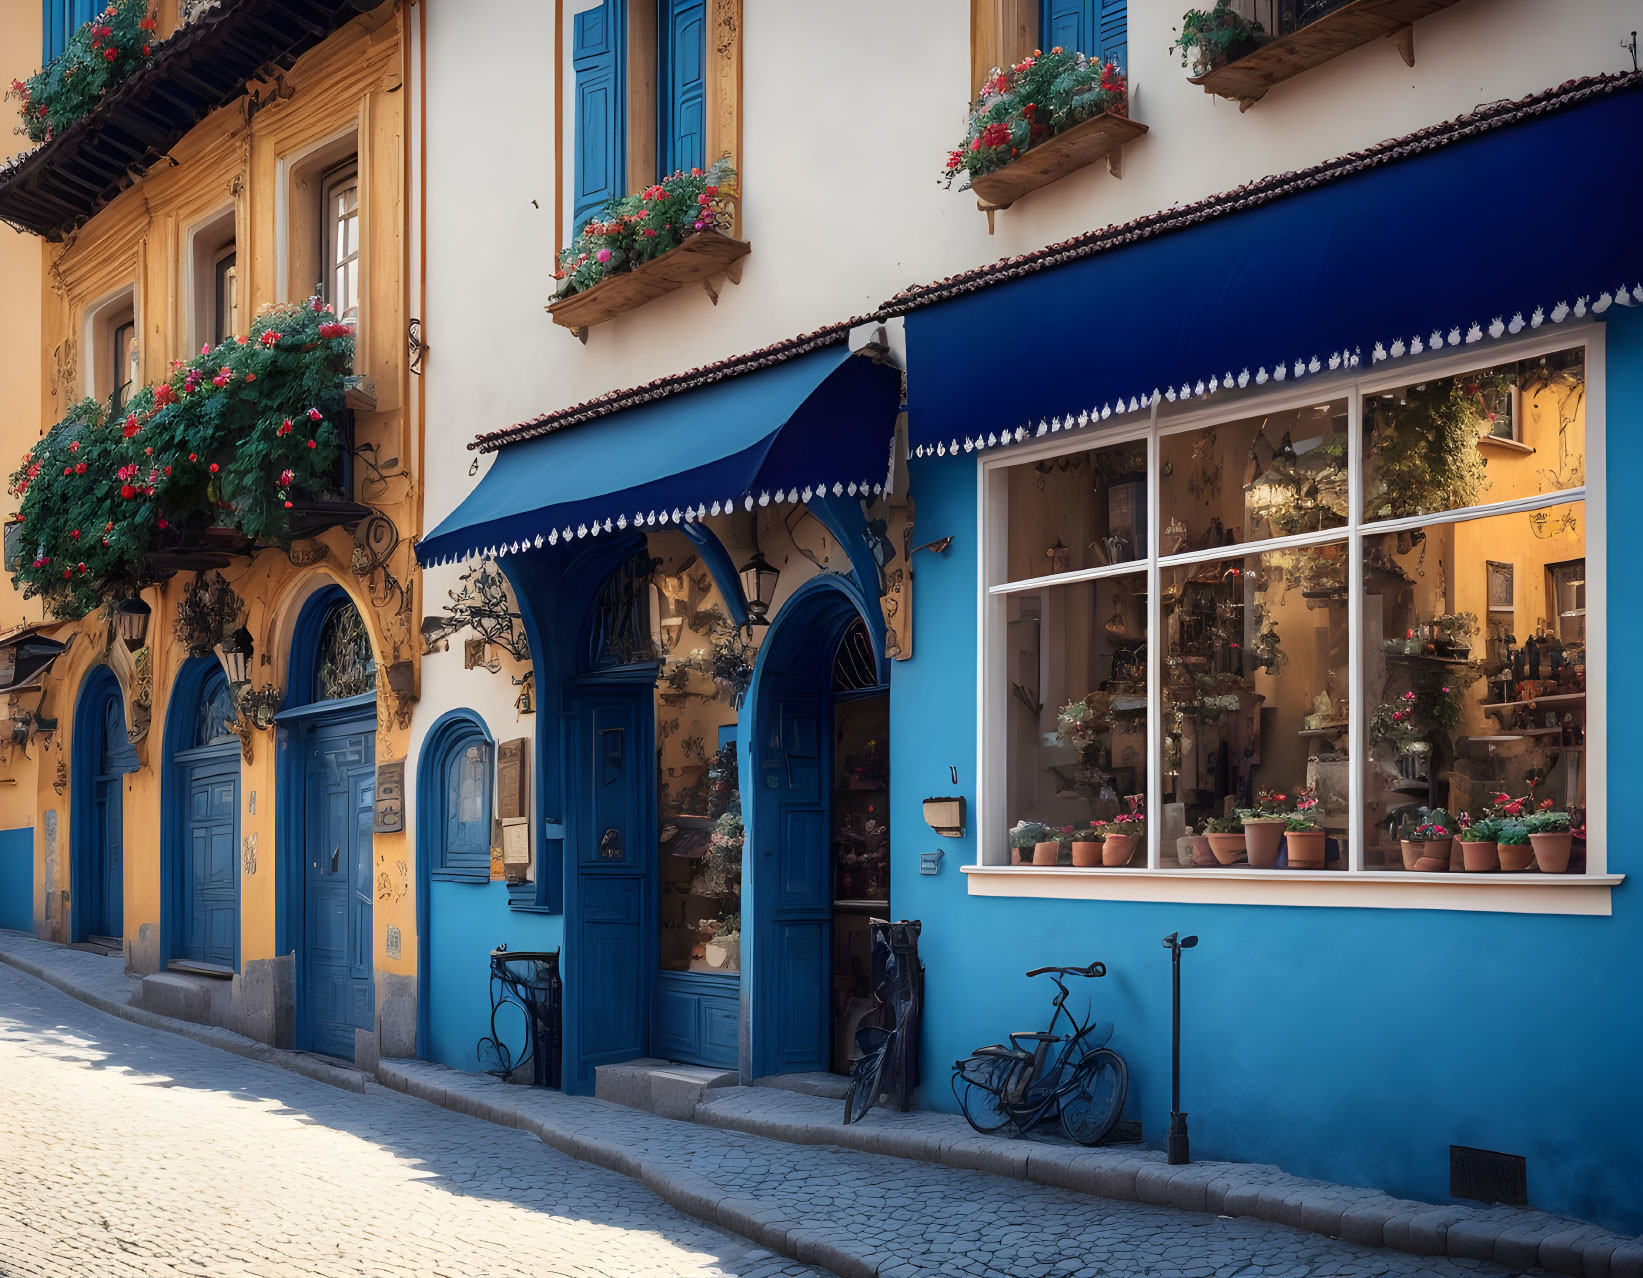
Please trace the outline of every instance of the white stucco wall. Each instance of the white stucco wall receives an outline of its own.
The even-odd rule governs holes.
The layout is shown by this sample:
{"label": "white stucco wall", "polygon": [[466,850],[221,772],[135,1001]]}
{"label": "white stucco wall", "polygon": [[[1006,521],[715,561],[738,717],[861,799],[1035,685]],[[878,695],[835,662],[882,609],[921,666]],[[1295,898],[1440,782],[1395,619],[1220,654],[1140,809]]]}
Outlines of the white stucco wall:
{"label": "white stucco wall", "polygon": [[[1130,0],[1131,113],[1151,131],[1126,151],[1122,181],[1094,165],[1000,213],[992,238],[971,194],[944,190],[936,180],[944,155],[961,137],[969,94],[969,0],[743,0],[743,235],[753,245],[740,286],[724,289],[717,307],[691,286],[591,331],[585,347],[548,319],[555,245],[554,3],[549,0],[422,0],[427,22],[427,296],[419,301],[429,348],[422,385],[427,397],[426,528],[435,527],[476,481],[465,445],[475,434],[871,310],[899,289],[1396,137],[1500,99],[1520,97],[1583,75],[1631,68],[1619,41],[1638,25],[1636,0],[1465,0],[1417,24],[1413,69],[1380,40],[1280,85],[1247,112],[1192,85],[1169,47],[1186,0]],[[517,690],[505,676],[464,671],[459,636],[448,652],[425,659],[417,734],[455,705],[478,710],[499,740],[535,731],[512,707]],[[424,611],[436,610],[459,571],[451,567],[427,573]],[[567,64],[559,119],[568,164],[574,78]],[[573,13],[589,0],[563,0],[558,34],[568,61]],[[1434,234],[1409,210],[1410,235]],[[1507,183],[1479,200],[1513,199]]]}

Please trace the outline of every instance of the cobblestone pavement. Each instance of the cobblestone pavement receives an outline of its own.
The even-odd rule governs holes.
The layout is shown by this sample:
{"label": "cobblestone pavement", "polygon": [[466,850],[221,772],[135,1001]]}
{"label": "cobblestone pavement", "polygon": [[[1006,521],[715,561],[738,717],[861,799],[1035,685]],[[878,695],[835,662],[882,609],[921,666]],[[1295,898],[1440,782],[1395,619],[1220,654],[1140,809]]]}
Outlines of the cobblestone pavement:
{"label": "cobblestone pavement", "polygon": [[[479,1278],[495,1275],[743,1275],[754,1278],[822,1272],[773,1255],[672,1209],[633,1179],[557,1154],[528,1133],[487,1123],[375,1087],[355,1095],[158,1031],[114,1020],[16,972],[0,969],[0,1275],[408,1274]],[[1234,1219],[1090,1196],[976,1172],[827,1147],[805,1147],[680,1123],[582,1098],[530,1097],[576,1119],[589,1138],[619,1144],[653,1184],[713,1186],[742,1210],[836,1245],[849,1273],[877,1273],[881,1278],[1183,1275],[1192,1278],[1419,1275],[1456,1278],[1508,1273],[1496,1265],[1367,1249],[1248,1217]]]}
{"label": "cobblestone pavement", "polygon": [[12,969],[0,967],[0,1274],[10,1278],[125,1278],[140,1275],[427,1275],[443,1278],[686,1276],[764,1278],[823,1274],[676,1211],[631,1178],[568,1158],[523,1131],[504,1129],[376,1087],[358,1095],[102,1014]]}

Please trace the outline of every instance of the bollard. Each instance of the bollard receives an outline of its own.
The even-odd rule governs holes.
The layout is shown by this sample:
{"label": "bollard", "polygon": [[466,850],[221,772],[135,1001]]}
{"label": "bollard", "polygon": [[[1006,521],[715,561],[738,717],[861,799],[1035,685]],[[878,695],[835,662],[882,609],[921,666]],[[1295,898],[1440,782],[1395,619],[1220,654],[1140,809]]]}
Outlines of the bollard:
{"label": "bollard", "polygon": [[1169,1165],[1184,1165],[1190,1162],[1187,1114],[1181,1111],[1180,1088],[1180,962],[1182,950],[1196,946],[1198,936],[1180,937],[1178,933],[1172,933],[1163,939],[1163,946],[1172,951],[1172,1108],[1167,1139],[1167,1155]]}

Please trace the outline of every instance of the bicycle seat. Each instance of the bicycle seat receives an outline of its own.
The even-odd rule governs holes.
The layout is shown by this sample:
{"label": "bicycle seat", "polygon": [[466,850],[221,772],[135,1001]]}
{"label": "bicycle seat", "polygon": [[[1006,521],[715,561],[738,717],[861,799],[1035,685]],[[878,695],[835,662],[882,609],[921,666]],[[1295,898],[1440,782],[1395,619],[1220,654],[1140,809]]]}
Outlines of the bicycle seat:
{"label": "bicycle seat", "polygon": [[1028,970],[1025,975],[1030,978],[1045,974],[1054,973],[1060,975],[1092,978],[1103,977],[1106,973],[1105,964],[1097,961],[1084,968],[1049,966]]}
{"label": "bicycle seat", "polygon": [[991,1057],[1029,1062],[1033,1059],[1033,1054],[1024,1050],[997,1045],[990,1045],[975,1050],[972,1054],[974,1056]]}
{"label": "bicycle seat", "polygon": [[1065,1036],[1044,1031],[1026,1031],[1024,1032],[1012,1032],[1009,1036],[1012,1041],[1037,1041],[1058,1042],[1063,1040]]}

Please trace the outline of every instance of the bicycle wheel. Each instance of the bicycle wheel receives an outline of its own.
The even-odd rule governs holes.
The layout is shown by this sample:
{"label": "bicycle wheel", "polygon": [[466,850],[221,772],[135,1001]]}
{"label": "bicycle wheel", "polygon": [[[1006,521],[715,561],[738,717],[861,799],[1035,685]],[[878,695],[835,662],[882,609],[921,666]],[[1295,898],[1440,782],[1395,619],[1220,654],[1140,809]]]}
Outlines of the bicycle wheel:
{"label": "bicycle wheel", "polygon": [[1111,1132],[1121,1118],[1127,1093],[1127,1066],[1119,1054],[1107,1049],[1100,1049],[1085,1056],[1076,1066],[1060,1107],[1060,1121],[1063,1132],[1071,1139],[1085,1146],[1096,1146]]}
{"label": "bicycle wheel", "polygon": [[990,1134],[1008,1126],[1013,1120],[1001,1097],[1015,1062],[998,1057],[972,1057],[955,1065],[952,1083],[955,1096],[969,1124],[979,1133]]}
{"label": "bicycle wheel", "polygon": [[846,1092],[844,1121],[846,1125],[858,1121],[876,1104],[879,1093],[879,1080],[883,1065],[893,1047],[894,1033],[883,1031],[877,1046],[866,1052],[852,1064],[851,1081]]}

